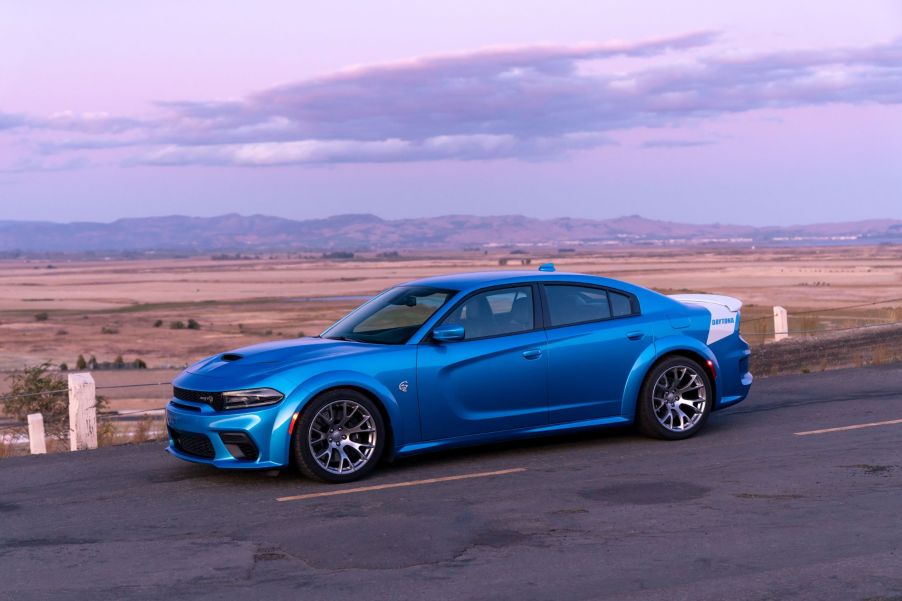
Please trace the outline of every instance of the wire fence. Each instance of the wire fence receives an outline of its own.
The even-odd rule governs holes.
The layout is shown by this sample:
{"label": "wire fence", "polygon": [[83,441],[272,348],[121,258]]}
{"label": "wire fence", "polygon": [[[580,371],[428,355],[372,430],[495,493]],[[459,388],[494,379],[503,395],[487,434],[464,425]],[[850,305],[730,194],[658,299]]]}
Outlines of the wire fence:
{"label": "wire fence", "polygon": [[126,411],[121,411],[104,413],[97,416],[98,419],[115,419],[121,417],[133,415],[158,413],[165,410],[162,408],[155,408],[153,409],[149,409]]}
{"label": "wire fence", "polygon": [[[69,388],[60,389],[10,395],[0,396],[0,402],[22,398],[26,398],[66,393],[69,393]],[[165,386],[171,385],[171,382],[156,382],[154,383],[134,384],[118,385],[96,386],[94,390],[102,390],[123,389],[144,387]]]}
{"label": "wire fence", "polygon": [[[862,303],[804,311],[793,311],[791,314],[793,317],[811,315],[849,309],[853,309],[879,305],[895,302],[902,302],[902,297],[898,297]],[[774,318],[770,315],[750,319],[743,319],[741,322],[747,324],[772,319]]]}
{"label": "wire fence", "polygon": [[[0,396],[0,403],[4,403],[9,400],[57,395],[65,393],[68,394],[69,388],[25,393],[10,395]],[[110,420],[114,420],[119,417],[144,413],[158,412],[164,410],[161,408],[149,409],[127,411],[118,411],[103,413],[97,416],[98,420],[105,419]],[[102,390],[125,389],[147,387],[166,386],[171,385],[171,382],[155,382],[151,383],[132,384],[97,386],[94,390]],[[16,422],[16,423],[0,426],[0,432],[27,428],[27,422]]]}
{"label": "wire fence", "polygon": [[[902,320],[856,326],[837,328],[801,329],[790,329],[786,332],[776,332],[776,334],[787,334],[791,335],[824,333],[837,332],[842,332],[867,329],[902,324]],[[756,336],[771,337],[775,335],[775,332],[749,332],[743,331],[741,336]]]}

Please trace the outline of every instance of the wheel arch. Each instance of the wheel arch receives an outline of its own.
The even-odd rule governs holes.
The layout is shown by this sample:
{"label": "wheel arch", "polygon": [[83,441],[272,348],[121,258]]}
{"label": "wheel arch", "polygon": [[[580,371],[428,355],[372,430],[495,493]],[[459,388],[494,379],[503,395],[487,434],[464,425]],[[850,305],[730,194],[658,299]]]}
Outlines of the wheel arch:
{"label": "wheel arch", "polygon": [[[718,389],[716,379],[716,372],[713,366],[713,361],[694,350],[688,349],[674,349],[658,357],[646,372],[646,376],[659,364],[672,357],[681,356],[692,360],[702,367],[708,377],[712,387],[712,395],[715,400],[715,405],[718,398]],[[711,365],[708,361],[712,361]]]}
{"label": "wheel arch", "polygon": [[623,408],[622,414],[635,422],[637,414],[639,397],[644,383],[652,370],[663,361],[675,356],[682,356],[693,360],[704,368],[711,382],[713,399],[712,410],[716,409],[719,404],[718,389],[718,363],[716,357],[710,349],[698,341],[684,336],[675,336],[655,340],[656,351],[652,357],[641,356],[634,367],[629,377],[624,391]]}
{"label": "wheel arch", "polygon": [[[387,409],[385,404],[378,394],[371,390],[359,384],[336,384],[320,390],[311,396],[309,400],[312,400],[322,395],[333,391],[342,390],[351,390],[365,396],[375,404],[381,416],[386,429],[386,439],[383,454],[383,459],[391,459],[394,454],[394,446],[395,436],[394,432],[393,421]],[[302,407],[299,411],[304,411]]]}
{"label": "wheel arch", "polygon": [[299,415],[311,401],[327,391],[346,389],[363,394],[375,404],[380,413],[386,428],[386,440],[383,457],[389,459],[393,456],[396,442],[401,438],[397,429],[400,423],[400,407],[388,389],[377,380],[364,374],[350,371],[338,371],[319,374],[303,382],[288,397],[288,401],[281,413],[278,427],[273,431],[272,447],[287,465],[291,458],[290,447],[292,432],[292,424],[295,420],[295,415]]}

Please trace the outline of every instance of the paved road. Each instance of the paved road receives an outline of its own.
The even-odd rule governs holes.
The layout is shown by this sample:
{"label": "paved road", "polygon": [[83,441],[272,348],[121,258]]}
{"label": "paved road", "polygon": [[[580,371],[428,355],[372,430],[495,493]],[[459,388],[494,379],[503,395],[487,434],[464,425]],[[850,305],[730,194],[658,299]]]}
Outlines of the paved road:
{"label": "paved road", "polygon": [[375,600],[508,599],[719,600],[723,599],[902,600],[902,423],[800,436],[796,432],[902,419],[902,365],[760,380],[746,403],[712,417],[704,434],[679,444],[654,441],[623,431],[448,453],[404,461],[378,471],[365,486],[516,468],[527,470],[496,476],[282,502],[275,498],[338,490],[293,476],[219,472],[173,460],[158,443],[63,455],[9,459],[0,462],[0,600],[91,599],[360,599]]}

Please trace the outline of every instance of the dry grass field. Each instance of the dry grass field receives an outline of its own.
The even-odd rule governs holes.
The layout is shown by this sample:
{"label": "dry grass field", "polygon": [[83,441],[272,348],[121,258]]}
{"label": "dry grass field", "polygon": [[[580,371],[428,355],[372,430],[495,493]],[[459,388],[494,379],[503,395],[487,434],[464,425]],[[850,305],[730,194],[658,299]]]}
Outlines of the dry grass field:
{"label": "dry grass field", "polygon": [[[0,395],[5,389],[4,372],[47,361],[75,368],[78,355],[111,363],[120,354],[127,363],[139,358],[148,364],[148,370],[102,370],[94,373],[99,386],[168,381],[180,368],[202,356],[271,339],[314,335],[365,298],[395,283],[437,273],[500,269],[499,259],[507,257],[516,265],[523,256],[476,252],[431,256],[414,255],[393,260],[364,256],[351,260],[295,259],[213,260],[205,258],[53,262],[30,260],[0,261]],[[603,252],[552,257],[559,269],[610,276],[667,292],[692,291],[733,295],[745,301],[743,330],[752,344],[764,343],[773,324],[767,318],[774,304],[784,305],[791,313],[790,329],[809,330],[902,320],[902,302],[791,317],[801,312],[902,297],[902,248],[895,246],[755,250],[615,249]],[[108,391],[114,409],[160,406],[168,391],[164,386]],[[177,322],[186,323],[195,319],[200,329],[174,329]],[[530,270],[549,258],[533,255]]]}

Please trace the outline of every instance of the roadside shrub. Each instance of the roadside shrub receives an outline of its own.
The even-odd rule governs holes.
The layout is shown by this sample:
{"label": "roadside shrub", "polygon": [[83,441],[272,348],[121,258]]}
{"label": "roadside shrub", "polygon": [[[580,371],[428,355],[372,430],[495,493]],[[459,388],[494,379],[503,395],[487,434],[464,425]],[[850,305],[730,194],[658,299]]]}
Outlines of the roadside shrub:
{"label": "roadside shrub", "polygon": [[123,357],[120,353],[115,359],[112,364],[112,367],[116,369],[121,369],[125,367],[126,365]]}
{"label": "roadside shrub", "polygon": [[193,319],[189,319],[187,323],[187,329],[196,330],[197,330],[201,329],[201,325],[195,320]]}
{"label": "roadside shrub", "polygon": [[34,315],[34,319],[39,322],[43,322],[48,320],[49,316],[47,312],[41,312]]}
{"label": "roadside shrub", "polygon": [[101,333],[110,335],[112,334],[116,334],[120,331],[117,328],[105,326],[101,328]]}
{"label": "roadside shrub", "polygon": [[76,369],[79,370],[83,370],[87,368],[87,362],[82,354],[79,354],[79,355],[76,362]]}
{"label": "roadside shrub", "polygon": [[146,362],[139,358],[136,358],[131,364],[134,369],[147,369],[147,365]]}
{"label": "roadside shrub", "polygon": [[179,320],[180,321],[175,321],[170,323],[169,328],[175,330],[181,330],[186,328],[185,323]]}
{"label": "roadside shrub", "polygon": [[0,458],[10,457],[25,454],[26,449],[23,445],[15,442],[16,438],[27,433],[27,428],[22,427],[18,428],[10,428],[0,431]]}
{"label": "roadside shrub", "polygon": [[163,320],[159,319],[158,319],[154,322],[153,326],[154,328],[158,328],[162,327],[163,323]]}
{"label": "roadside shrub", "polygon": [[59,371],[62,372],[67,372],[69,369],[68,364],[64,362],[59,365]]}
{"label": "roadside shrub", "polygon": [[[3,401],[4,413],[22,421],[31,413],[42,413],[48,435],[61,439],[68,436],[68,383],[66,379],[50,370],[50,363],[45,363],[14,372],[7,378],[10,388]],[[98,395],[96,407],[98,411],[106,407],[106,400]]]}
{"label": "roadside shrub", "polygon": [[68,331],[64,329],[61,329],[56,332],[57,337],[58,336],[63,336],[68,335]]}

